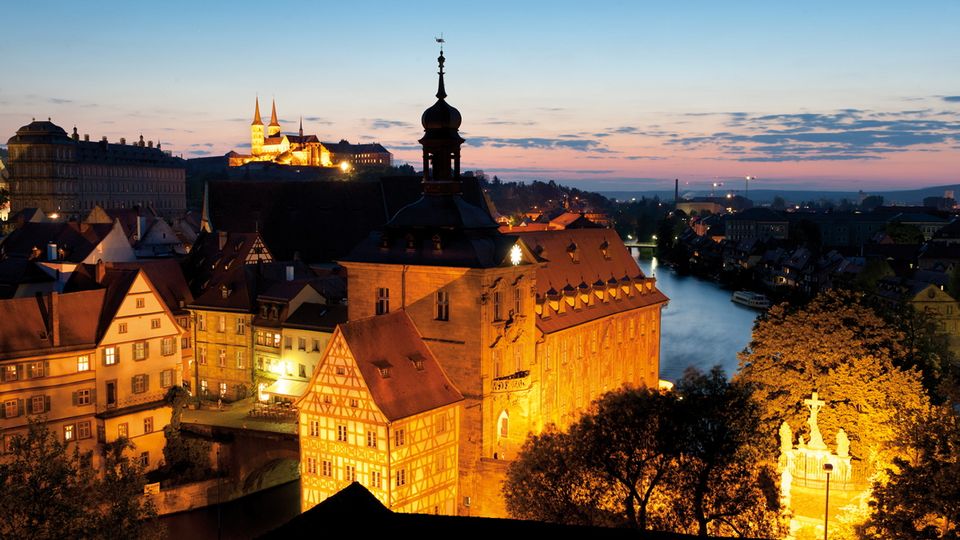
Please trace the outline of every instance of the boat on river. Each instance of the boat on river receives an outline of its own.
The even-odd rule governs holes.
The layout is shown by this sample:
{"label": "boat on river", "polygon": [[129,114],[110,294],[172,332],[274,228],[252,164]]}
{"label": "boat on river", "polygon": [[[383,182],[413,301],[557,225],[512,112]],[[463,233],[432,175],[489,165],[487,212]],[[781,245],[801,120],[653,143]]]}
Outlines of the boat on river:
{"label": "boat on river", "polygon": [[732,296],[731,300],[736,303],[755,309],[768,309],[771,305],[770,300],[763,294],[750,291],[736,291]]}

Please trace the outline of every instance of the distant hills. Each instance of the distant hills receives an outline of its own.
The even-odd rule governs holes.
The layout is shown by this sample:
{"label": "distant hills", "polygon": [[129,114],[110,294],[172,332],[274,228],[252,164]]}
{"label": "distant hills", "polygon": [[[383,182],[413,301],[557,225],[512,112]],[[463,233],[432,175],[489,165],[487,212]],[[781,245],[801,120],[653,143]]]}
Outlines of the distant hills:
{"label": "distant hills", "polygon": [[[750,189],[749,198],[759,204],[769,204],[777,195],[783,198],[789,203],[798,203],[804,201],[816,201],[824,198],[837,202],[845,198],[855,203],[859,202],[860,192],[856,191],[839,191],[775,189]],[[878,195],[884,197],[884,204],[907,205],[920,205],[925,197],[944,196],[945,191],[953,190],[955,198],[960,196],[960,184],[936,186],[910,190],[879,190],[863,191],[864,195]],[[674,190],[649,190],[647,191],[604,191],[598,192],[608,198],[615,198],[620,201],[643,197],[651,198],[656,196],[663,200],[672,201],[674,197]],[[697,196],[710,196],[710,191],[681,191],[681,197],[692,195]]]}

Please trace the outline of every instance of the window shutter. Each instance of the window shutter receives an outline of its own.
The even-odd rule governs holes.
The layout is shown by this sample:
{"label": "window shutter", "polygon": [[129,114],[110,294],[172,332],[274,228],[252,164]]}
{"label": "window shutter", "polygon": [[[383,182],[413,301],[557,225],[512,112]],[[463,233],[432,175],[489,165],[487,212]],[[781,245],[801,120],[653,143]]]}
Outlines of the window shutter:
{"label": "window shutter", "polygon": [[51,397],[49,396],[44,396],[44,412],[49,412],[51,409]]}
{"label": "window shutter", "polygon": [[107,360],[106,348],[104,348],[101,352],[101,362],[103,366],[106,366],[106,358]]}
{"label": "window shutter", "polygon": [[17,416],[22,416],[24,413],[24,398],[23,400],[22,398],[17,400],[18,404],[18,409]]}
{"label": "window shutter", "polygon": [[136,376],[135,376],[131,378],[131,391],[132,393],[136,393]]}
{"label": "window shutter", "polygon": [[33,409],[33,401],[32,397],[26,399],[26,410],[27,414],[34,414],[35,412]]}
{"label": "window shutter", "polygon": [[144,385],[144,392],[149,391],[150,386],[149,385],[149,374],[145,374],[147,375],[143,375]]}
{"label": "window shutter", "polygon": [[49,361],[44,361],[44,375],[45,377],[49,377],[51,375],[50,370],[50,365]]}
{"label": "window shutter", "polygon": [[6,413],[6,409],[5,402],[4,404],[0,404],[0,419],[4,419],[7,418]]}
{"label": "window shutter", "polygon": [[149,341],[145,341],[144,344],[144,358],[148,358],[149,356]]}
{"label": "window shutter", "polygon": [[92,404],[96,405],[96,388],[90,389],[91,403]]}
{"label": "window shutter", "polygon": [[73,406],[77,406],[78,404],[78,393],[79,392],[76,391],[72,392],[72,404]]}

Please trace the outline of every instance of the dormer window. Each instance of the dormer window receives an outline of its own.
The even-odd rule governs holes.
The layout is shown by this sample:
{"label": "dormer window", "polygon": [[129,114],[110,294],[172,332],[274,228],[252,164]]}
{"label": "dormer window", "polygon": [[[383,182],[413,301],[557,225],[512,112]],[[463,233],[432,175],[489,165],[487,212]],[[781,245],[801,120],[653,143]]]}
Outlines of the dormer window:
{"label": "dormer window", "polygon": [[417,371],[424,371],[424,359],[422,355],[418,353],[409,356],[408,357],[414,366]]}
{"label": "dormer window", "polygon": [[599,247],[602,255],[605,260],[610,260],[609,248],[609,244],[605,239],[600,245]]}
{"label": "dormer window", "polygon": [[416,244],[414,236],[408,234],[405,239],[406,239],[406,249],[411,251],[415,250],[416,246]]}
{"label": "dormer window", "polygon": [[442,245],[441,238],[439,234],[435,234],[436,235],[433,235],[431,241],[432,239],[433,249],[436,251],[441,251],[442,249]]}
{"label": "dormer window", "polygon": [[392,366],[388,361],[384,360],[379,360],[372,362],[378,370],[382,378],[386,379],[390,377],[390,369]]}
{"label": "dormer window", "polygon": [[224,285],[221,285],[220,290],[221,296],[223,299],[227,299],[230,295],[231,294],[231,290],[228,286]]}
{"label": "dormer window", "polygon": [[567,248],[567,252],[570,258],[573,263],[579,263],[579,258],[578,247],[576,243],[572,242]]}

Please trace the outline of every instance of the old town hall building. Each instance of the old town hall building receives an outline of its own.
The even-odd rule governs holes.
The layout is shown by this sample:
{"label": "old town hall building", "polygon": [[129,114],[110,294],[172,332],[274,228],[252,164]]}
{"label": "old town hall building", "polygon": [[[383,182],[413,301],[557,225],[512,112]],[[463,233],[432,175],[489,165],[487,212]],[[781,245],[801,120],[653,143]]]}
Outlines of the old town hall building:
{"label": "old town hall building", "polygon": [[460,181],[461,113],[446,102],[441,51],[437,102],[423,113],[423,196],[396,214],[340,262],[348,272],[348,322],[335,331],[305,395],[299,400],[303,510],[310,508],[355,480],[366,486],[388,506],[401,511],[488,516],[505,515],[500,488],[508,462],[515,458],[526,438],[552,424],[566,428],[602,393],[627,385],[657,386],[659,375],[660,311],[668,299],[656,288],[654,279],[645,277],[613,229],[573,229],[509,235],[500,233],[482,194]]}

